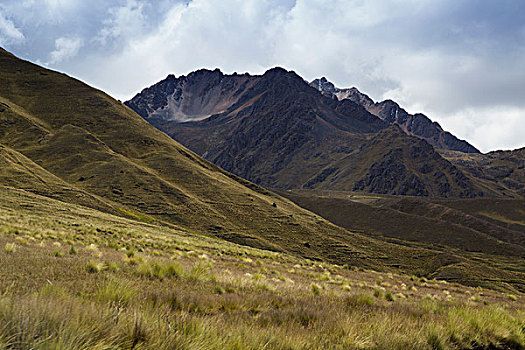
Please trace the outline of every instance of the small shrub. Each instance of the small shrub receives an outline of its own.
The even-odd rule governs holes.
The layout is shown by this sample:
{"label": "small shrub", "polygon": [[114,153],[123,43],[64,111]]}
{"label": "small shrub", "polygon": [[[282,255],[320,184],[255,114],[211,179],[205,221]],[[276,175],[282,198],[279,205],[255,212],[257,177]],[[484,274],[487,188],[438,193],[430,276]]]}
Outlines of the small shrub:
{"label": "small shrub", "polygon": [[370,294],[366,293],[360,293],[360,294],[349,296],[346,300],[347,305],[353,308],[364,306],[370,307],[371,306],[375,303],[373,298]]}
{"label": "small shrub", "polygon": [[166,271],[163,265],[159,263],[155,263],[151,266],[152,274],[153,274],[152,277],[162,280],[166,277]]}
{"label": "small shrub", "polygon": [[15,240],[18,244],[23,245],[29,245],[29,243],[27,239],[22,237],[16,237]]}
{"label": "small shrub", "polygon": [[98,247],[94,244],[93,243],[86,247],[87,250],[94,252],[98,251]]}
{"label": "small shrub", "polygon": [[62,257],[64,255],[61,251],[57,250],[55,250],[53,254],[54,254],[55,257]]}
{"label": "small shrub", "polygon": [[385,300],[390,301],[394,301],[394,297],[390,291],[387,291],[385,294]]}
{"label": "small shrub", "polygon": [[69,250],[69,254],[72,255],[76,255],[78,252],[72,244]]}
{"label": "small shrub", "polygon": [[406,295],[405,295],[402,293],[397,293],[393,296],[396,298],[401,299],[405,299],[407,298]]}
{"label": "small shrub", "polygon": [[187,277],[191,280],[198,281],[202,281],[207,280],[211,278],[209,271],[210,264],[199,261],[199,262],[195,264],[189,272]]}
{"label": "small shrub", "polygon": [[175,262],[171,262],[167,264],[165,268],[166,272],[166,275],[169,277],[182,277],[184,273],[184,269],[182,265],[179,263]]}
{"label": "small shrub", "polygon": [[517,297],[515,295],[509,294],[508,296],[507,294],[507,299],[513,301],[517,301]]}
{"label": "small shrub", "polygon": [[135,288],[128,283],[120,281],[114,280],[110,280],[98,289],[96,293],[96,298],[102,301],[106,301],[110,303],[115,304],[118,306],[124,307],[128,305],[136,294]]}
{"label": "small shrub", "polygon": [[347,284],[345,285],[343,285],[343,290],[346,291],[351,291],[351,287]]}
{"label": "small shrub", "polygon": [[135,266],[144,263],[144,259],[142,257],[138,256],[131,255],[133,256],[129,257],[125,257],[124,260],[124,261],[130,265]]}
{"label": "small shrub", "polygon": [[106,269],[112,272],[115,272],[119,270],[118,264],[114,262],[105,262]]}
{"label": "small shrub", "polygon": [[434,331],[427,335],[427,342],[429,346],[430,344],[431,349],[438,350],[443,350],[445,349],[445,345],[443,340],[439,334]]}
{"label": "small shrub", "polygon": [[[266,276],[265,275],[260,273],[257,273],[252,276],[252,278],[257,281],[258,281],[266,279]],[[284,281],[284,277],[282,280]]]}
{"label": "small shrub", "polygon": [[146,262],[141,262],[143,263],[138,264],[135,271],[136,271],[137,274],[143,277],[152,278],[153,278],[153,272],[150,265]]}

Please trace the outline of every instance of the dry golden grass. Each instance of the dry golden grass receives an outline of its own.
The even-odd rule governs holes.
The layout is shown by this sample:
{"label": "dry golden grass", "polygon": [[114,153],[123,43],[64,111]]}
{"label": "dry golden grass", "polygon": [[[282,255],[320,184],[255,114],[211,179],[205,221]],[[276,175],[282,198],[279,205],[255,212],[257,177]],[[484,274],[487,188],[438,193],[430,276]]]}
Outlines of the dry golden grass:
{"label": "dry golden grass", "polygon": [[143,222],[134,221],[84,208],[11,190],[2,189],[0,212],[0,246],[16,243],[16,251],[0,250],[0,349],[162,349],[166,348],[201,349],[462,349],[468,348],[519,349],[525,346],[525,313],[524,296],[499,292],[410,276],[335,265],[237,245],[220,240]]}

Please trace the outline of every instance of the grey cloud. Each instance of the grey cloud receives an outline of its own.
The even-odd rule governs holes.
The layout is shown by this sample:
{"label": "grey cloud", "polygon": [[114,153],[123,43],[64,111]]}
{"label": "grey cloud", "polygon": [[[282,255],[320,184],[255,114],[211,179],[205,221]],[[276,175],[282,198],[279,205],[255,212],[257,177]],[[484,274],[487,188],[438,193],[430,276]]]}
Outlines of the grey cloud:
{"label": "grey cloud", "polygon": [[[459,136],[467,139],[483,150],[523,147],[525,130],[525,101],[522,96],[525,86],[525,4],[518,0],[443,0],[392,0],[388,1],[336,0],[329,1],[313,0],[282,1],[276,0],[195,0],[191,1],[145,0],[91,1],[72,0],[68,1],[5,0],[0,7],[1,13],[25,36],[24,40],[2,43],[15,53],[35,61],[48,62],[54,68],[71,74],[121,99],[128,99],[135,93],[171,73],[184,74],[199,68],[220,68],[226,72],[242,72],[261,73],[270,67],[278,65],[294,70],[308,80],[324,75],[340,87],[355,86],[375,99],[393,98],[410,111],[425,113]],[[505,122],[494,127],[492,118],[496,115]]]}

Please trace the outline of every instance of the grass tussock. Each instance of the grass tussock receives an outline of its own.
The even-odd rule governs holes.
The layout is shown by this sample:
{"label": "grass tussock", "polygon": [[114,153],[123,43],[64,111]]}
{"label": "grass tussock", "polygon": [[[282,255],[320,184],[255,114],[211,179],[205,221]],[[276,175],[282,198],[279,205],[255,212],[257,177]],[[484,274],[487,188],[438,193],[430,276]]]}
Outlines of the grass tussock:
{"label": "grass tussock", "polygon": [[17,249],[16,244],[12,243],[6,243],[4,248],[5,252],[10,253],[14,253]]}

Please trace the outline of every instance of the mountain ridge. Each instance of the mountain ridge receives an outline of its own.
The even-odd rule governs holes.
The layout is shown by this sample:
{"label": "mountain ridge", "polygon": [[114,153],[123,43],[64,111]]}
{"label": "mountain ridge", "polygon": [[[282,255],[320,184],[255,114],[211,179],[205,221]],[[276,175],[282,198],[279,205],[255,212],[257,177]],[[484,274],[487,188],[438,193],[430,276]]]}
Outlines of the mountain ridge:
{"label": "mountain ridge", "polygon": [[335,96],[340,100],[348,99],[357,103],[364,107],[371,113],[391,124],[398,124],[406,134],[424,139],[432,145],[437,148],[463,152],[464,153],[482,153],[464,140],[460,140],[449,132],[443,130],[440,125],[421,113],[409,114],[394,101],[389,99],[379,102],[375,102],[367,95],[359,91],[356,87],[348,88],[338,88],[324,77],[313,80],[309,85],[326,94],[331,94]]}

